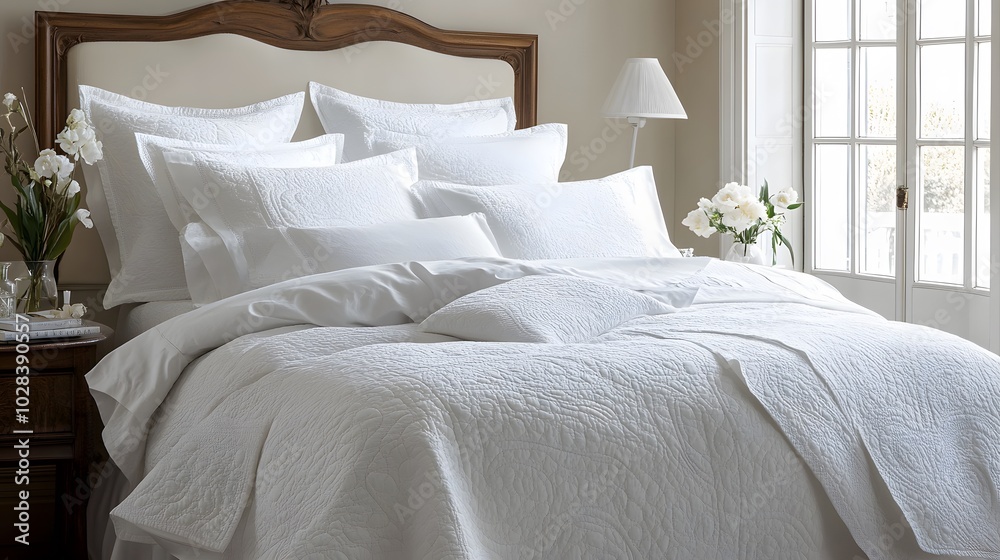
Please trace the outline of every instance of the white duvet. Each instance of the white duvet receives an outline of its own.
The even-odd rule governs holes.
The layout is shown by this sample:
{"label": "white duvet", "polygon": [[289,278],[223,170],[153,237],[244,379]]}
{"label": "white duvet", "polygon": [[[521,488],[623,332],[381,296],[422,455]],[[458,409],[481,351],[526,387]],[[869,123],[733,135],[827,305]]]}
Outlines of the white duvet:
{"label": "white duvet", "polygon": [[[946,555],[1000,559],[1000,360],[970,344],[924,328],[887,322],[849,303],[819,280],[793,273],[696,259],[561,261],[528,263],[498,259],[388,265],[319,275],[230,298],[159,325],[111,354],[87,376],[104,419],[107,450],[135,488],[111,515],[120,539],[158,545],[178,558],[432,559],[516,558],[929,558]],[[584,277],[652,295],[670,311],[639,317],[579,344],[480,343],[421,332],[415,325],[454,299],[523,276],[541,274]]]}

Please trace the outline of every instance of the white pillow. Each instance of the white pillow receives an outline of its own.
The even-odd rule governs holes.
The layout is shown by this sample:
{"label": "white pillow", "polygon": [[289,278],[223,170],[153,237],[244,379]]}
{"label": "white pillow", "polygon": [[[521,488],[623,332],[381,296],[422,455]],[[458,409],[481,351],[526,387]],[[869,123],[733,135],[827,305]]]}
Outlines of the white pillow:
{"label": "white pillow", "polygon": [[[199,254],[199,259],[209,264],[212,286],[205,285],[202,278],[197,278],[198,290],[192,283],[192,295],[196,303],[204,303],[293,278],[349,268],[401,262],[443,260],[472,257],[501,257],[483,215],[475,215],[393,222],[371,225],[322,228],[256,228],[245,231],[240,239],[240,254],[245,258],[246,268],[239,269],[217,235],[200,224],[191,224],[183,233],[183,243],[187,249]],[[227,259],[229,266],[220,266]]]}
{"label": "white pillow", "polygon": [[439,138],[454,136],[479,136],[513,131],[516,125],[516,116],[512,98],[507,98],[452,104],[417,104],[399,103],[357,96],[322,84],[311,82],[309,86],[310,97],[326,133],[343,133],[345,137],[344,161],[352,161],[377,154],[371,152],[365,144],[365,134],[378,129]]}
{"label": "white pillow", "polygon": [[543,275],[523,277],[461,297],[429,316],[419,325],[422,331],[475,341],[568,344],[587,341],[635,318],[672,312],[672,308],[644,294],[595,281],[576,277]]}
{"label": "white pillow", "polygon": [[301,168],[268,168],[195,159],[188,153],[167,151],[164,155],[172,185],[181,194],[203,221],[220,236],[240,270],[245,270],[246,262],[241,252],[242,237],[247,230],[263,227],[323,227],[353,225],[364,225],[417,218],[410,189],[417,177],[416,152],[412,148],[355,162],[325,167]]}
{"label": "white pillow", "polygon": [[238,281],[239,276],[223,241],[212,229],[202,222],[194,222],[187,225],[180,233],[180,241],[185,269],[186,282],[193,302],[197,304],[205,304],[220,300],[224,297],[221,289],[231,290],[230,286]]}
{"label": "white pillow", "polygon": [[412,146],[417,148],[420,179],[454,182],[470,185],[493,185],[556,182],[566,157],[568,141],[568,127],[563,124],[546,124],[531,128],[497,135],[432,139],[422,136],[379,130],[370,132],[365,139],[374,153],[390,152]]}
{"label": "white pillow", "polygon": [[344,136],[337,134],[321,136],[307,141],[278,144],[263,146],[258,149],[241,149],[231,145],[195,142],[138,133],[136,138],[139,155],[144,167],[151,178],[167,214],[176,231],[180,232],[186,225],[199,219],[183,198],[172,186],[164,157],[164,152],[187,152],[193,159],[280,168],[293,167],[323,167],[337,164],[341,162]]}
{"label": "white pillow", "polygon": [[[180,193],[174,188],[167,168],[164,154],[169,152],[184,153],[193,160],[217,161],[267,167],[317,167],[335,165],[341,160],[343,135],[325,135],[308,141],[264,146],[257,150],[239,149],[231,145],[199,143],[140,134],[136,134],[138,149],[142,162],[153,182],[175,231],[163,233],[176,235],[192,222],[201,220]],[[195,299],[194,292],[204,293],[204,286],[210,283],[208,266],[225,266],[226,260],[202,263],[198,255],[181,239],[181,250],[187,287],[191,298]]]}
{"label": "white pillow", "polygon": [[533,260],[546,259],[619,257],[680,257],[680,253],[669,240],[650,167],[640,167],[598,180],[530,185],[472,186],[433,182],[420,182],[414,188],[424,216],[459,215],[480,212],[485,214],[503,255],[508,258]]}
{"label": "white pillow", "polygon": [[188,299],[189,295],[182,277],[183,267],[181,254],[175,235],[163,235],[173,229],[155,188],[139,157],[134,134],[143,133],[195,141],[242,146],[254,146],[287,142],[296,129],[304,102],[304,94],[296,94],[240,108],[219,110],[161,106],[140,101],[88,86],[80,86],[81,107],[98,129],[98,136],[104,145],[104,158],[95,165],[84,167],[87,189],[87,202],[104,245],[113,277],[104,300],[105,309],[124,303]]}

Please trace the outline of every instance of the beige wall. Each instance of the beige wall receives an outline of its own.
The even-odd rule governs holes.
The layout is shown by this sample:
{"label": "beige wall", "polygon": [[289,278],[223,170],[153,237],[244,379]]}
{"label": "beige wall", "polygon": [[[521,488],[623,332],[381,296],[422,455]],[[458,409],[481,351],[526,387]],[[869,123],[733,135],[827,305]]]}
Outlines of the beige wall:
{"label": "beige wall", "polygon": [[[601,118],[600,108],[625,58],[640,56],[659,57],[673,78],[676,73],[669,65],[673,51],[673,0],[545,0],[513,0],[505,2],[487,2],[483,0],[381,0],[361,3],[390,5],[438,27],[454,29],[530,33],[540,36],[539,122],[564,122],[570,125],[570,158],[564,171],[565,179],[587,179],[609,174],[626,168],[630,134]],[[0,85],[5,90],[27,89],[28,99],[33,99],[33,11],[54,9],[78,12],[157,14],[171,13],[203,4],[205,0],[162,0],[158,2],[123,2],[119,0],[3,0],[0,5],[3,39],[0,48]],[[654,165],[667,220],[673,232],[671,208],[674,196],[674,122],[652,121],[642,132],[637,163]],[[94,232],[80,230],[64,260],[59,281],[66,284],[97,284],[108,282],[107,269]],[[0,259],[18,259],[9,247],[0,249]],[[10,190],[0,186],[0,195],[10,199]]]}
{"label": "beige wall", "polygon": [[699,256],[718,256],[720,244],[718,235],[706,239],[696,236],[679,223],[694,208],[701,197],[711,198],[719,188],[720,132],[720,89],[719,2],[711,0],[676,0],[675,13],[675,49],[672,65],[677,76],[675,83],[678,94],[685,106],[689,119],[676,124],[676,163],[674,175],[675,195],[672,216],[676,226],[672,234],[677,247],[694,247]]}

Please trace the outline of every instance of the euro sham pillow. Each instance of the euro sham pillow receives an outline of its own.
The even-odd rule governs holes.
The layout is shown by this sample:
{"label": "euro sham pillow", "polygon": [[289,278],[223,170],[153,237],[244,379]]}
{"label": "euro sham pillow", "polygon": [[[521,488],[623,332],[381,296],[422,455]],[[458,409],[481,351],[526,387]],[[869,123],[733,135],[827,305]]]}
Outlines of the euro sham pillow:
{"label": "euro sham pillow", "polygon": [[469,294],[452,302],[431,315],[421,323],[420,328],[424,332],[440,334],[473,341],[566,344],[585,342],[626,322],[643,316],[669,313],[672,308],[647,295],[592,280],[567,276],[540,275],[523,277]]}
{"label": "euro sham pillow", "polygon": [[242,238],[247,230],[258,228],[299,227],[323,227],[372,224],[418,218],[410,188],[418,178],[415,150],[409,149],[351,163],[322,167],[271,168],[194,159],[189,153],[169,152],[164,154],[172,186],[181,194],[203,222],[222,238],[238,270],[246,270]]}
{"label": "euro sham pillow", "polygon": [[462,183],[469,185],[494,185],[551,182],[557,182],[566,157],[568,142],[568,127],[564,124],[546,124],[504,134],[471,137],[429,138],[423,136],[379,130],[368,133],[367,142],[373,153],[382,153],[414,146],[417,151],[420,179]]}
{"label": "euro sham pillow", "polygon": [[473,257],[501,257],[484,216],[475,214],[433,219],[397,221],[371,225],[318,228],[252,228],[239,237],[239,252],[246,263],[246,269],[216,266],[223,260],[232,258],[219,238],[199,224],[193,224],[186,229],[183,237],[185,246],[206,262],[211,273],[212,284],[191,285],[195,303],[204,303],[302,276],[351,268],[399,262],[443,260]]}
{"label": "euro sham pillow", "polygon": [[[173,158],[182,158],[194,161],[213,161],[234,164],[281,168],[292,167],[318,167],[334,165],[341,160],[343,135],[325,135],[308,141],[269,145],[254,150],[240,149],[230,145],[200,143],[141,134],[136,134],[137,147],[142,161],[160,197],[174,230],[162,232],[164,236],[176,236],[192,223],[200,223],[201,219],[173,185],[166,163],[165,154],[171,153]],[[228,259],[202,262],[197,253],[185,245],[181,236],[181,251],[187,288],[191,299],[197,301],[206,299],[195,297],[195,292],[205,291],[194,286],[205,285],[210,274],[207,266],[226,267]]]}
{"label": "euro sham pillow", "polygon": [[489,186],[474,186],[428,181],[419,182],[414,188],[423,217],[435,217],[479,212],[485,215],[502,253],[507,258],[532,260],[547,259],[620,257],[680,257],[680,253],[671,242],[665,226],[651,167],[639,167],[601,179],[577,182]]}
{"label": "euro sham pillow", "polygon": [[286,143],[263,146],[257,149],[242,149],[232,145],[197,142],[149,135],[138,133],[136,137],[137,147],[141,161],[157,192],[176,233],[181,231],[186,225],[199,219],[194,211],[172,186],[164,157],[165,152],[184,153],[189,154],[193,160],[213,161],[243,165],[284,168],[291,167],[321,167],[335,165],[341,162],[344,137],[338,134],[321,136],[307,141]]}
{"label": "euro sham pillow", "polygon": [[173,229],[159,196],[139,157],[135,134],[141,133],[192,141],[234,145],[243,148],[286,142],[290,140],[298,124],[304,102],[304,94],[299,93],[235,109],[206,109],[162,106],[133,99],[93,87],[80,86],[81,107],[98,129],[98,136],[104,145],[105,157],[94,166],[83,167],[88,191],[86,199],[106,252],[112,274],[112,280],[105,297],[104,306],[109,309],[122,303],[188,299],[189,295],[184,281],[182,258],[176,235],[165,236],[164,232]]}
{"label": "euro sham pillow", "polygon": [[416,104],[392,102],[355,95],[311,81],[309,88],[310,98],[324,128],[327,133],[341,133],[345,135],[344,161],[349,162],[379,154],[370,150],[365,141],[366,134],[376,130],[381,130],[439,138],[458,136],[477,136],[512,132],[516,125],[516,116],[512,98],[506,98],[451,104]]}

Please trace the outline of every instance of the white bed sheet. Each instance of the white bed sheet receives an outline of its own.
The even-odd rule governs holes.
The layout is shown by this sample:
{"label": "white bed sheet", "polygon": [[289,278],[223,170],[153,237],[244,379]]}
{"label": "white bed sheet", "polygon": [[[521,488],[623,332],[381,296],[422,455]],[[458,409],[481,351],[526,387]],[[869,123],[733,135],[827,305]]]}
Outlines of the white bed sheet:
{"label": "white bed sheet", "polygon": [[116,345],[120,345],[133,339],[153,327],[197,308],[196,304],[189,300],[179,300],[177,301],[168,301],[152,302],[136,305],[129,305],[123,306],[120,312],[116,332]]}
{"label": "white bed sheet", "polygon": [[[106,424],[106,445],[137,489],[112,514],[120,537],[165,548],[180,558],[339,558],[349,549],[351,558],[608,557],[852,558],[860,553],[847,536],[847,528],[872,558],[930,558],[916,546],[959,551],[967,556],[998,557],[987,531],[997,510],[965,507],[947,495],[977,500],[978,484],[936,470],[937,449],[948,448],[954,475],[971,465],[995,465],[1000,443],[986,422],[1000,418],[1000,410],[963,403],[969,388],[1000,401],[1000,360],[960,341],[911,325],[893,325],[851,304],[815,278],[761,269],[687,259],[625,260],[552,264],[494,260],[383,266],[322,275],[231,298],[155,328],[108,358],[88,378]],[[585,345],[466,343],[417,331],[411,324],[462,295],[532,273],[582,276],[643,290],[679,311],[630,322]],[[870,342],[901,343],[908,337],[928,340],[926,357],[882,361]],[[881,400],[911,427],[895,445],[879,438],[897,428],[863,406]],[[920,398],[933,389],[934,409],[946,419],[960,413],[966,433],[957,436],[931,419],[905,416],[932,408]],[[927,383],[949,361],[966,368],[946,388]],[[911,491],[934,505],[933,515],[914,515]],[[997,489],[997,472],[983,469],[979,484]],[[784,329],[763,330],[763,317],[784,317]],[[964,437],[980,437],[984,445],[963,446]],[[947,349],[934,364],[934,344]],[[834,396],[823,391],[849,380]],[[836,345],[812,345],[828,336]],[[873,380],[851,378],[870,370]],[[847,461],[861,470],[838,470]]]}

